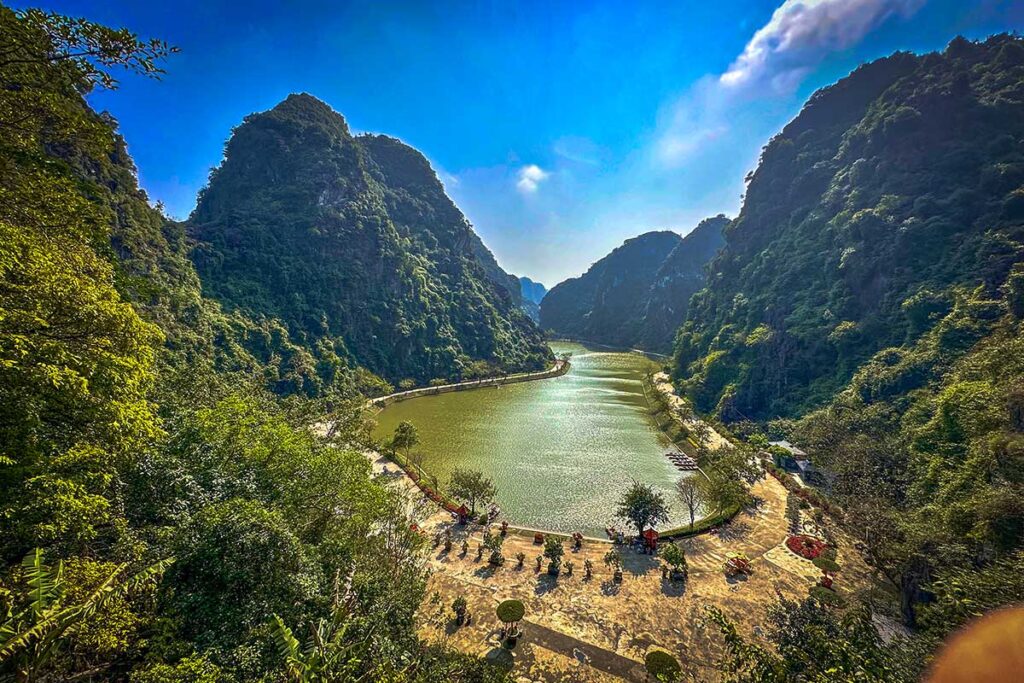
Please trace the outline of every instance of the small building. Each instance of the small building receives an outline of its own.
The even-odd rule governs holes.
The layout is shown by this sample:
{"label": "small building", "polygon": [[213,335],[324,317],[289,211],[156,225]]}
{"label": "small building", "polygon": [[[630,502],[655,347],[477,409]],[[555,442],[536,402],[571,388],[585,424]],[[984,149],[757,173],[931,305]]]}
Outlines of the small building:
{"label": "small building", "polygon": [[825,473],[814,466],[807,453],[785,440],[769,442],[769,445],[786,451],[788,455],[772,454],[776,465],[799,475],[806,483],[821,486],[828,486],[828,478]]}
{"label": "small building", "polygon": [[769,442],[769,446],[786,451],[787,455],[783,455],[776,452],[773,455],[773,460],[777,466],[790,471],[804,471],[800,464],[802,462],[809,466],[810,461],[806,453],[789,442],[785,440]]}

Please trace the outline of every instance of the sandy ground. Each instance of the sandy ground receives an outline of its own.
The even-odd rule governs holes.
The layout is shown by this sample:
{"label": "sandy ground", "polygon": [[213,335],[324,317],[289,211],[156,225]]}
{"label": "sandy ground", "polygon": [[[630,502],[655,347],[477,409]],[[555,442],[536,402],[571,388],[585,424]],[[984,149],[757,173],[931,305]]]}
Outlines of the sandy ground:
{"label": "sandy ground", "polygon": [[[387,467],[394,485],[406,491],[411,511],[430,538],[450,527],[454,541],[451,552],[444,552],[443,545],[432,548],[428,561],[432,574],[421,613],[420,633],[429,640],[448,642],[463,651],[509,662],[520,681],[590,681],[645,680],[641,661],[650,647],[661,647],[675,654],[698,680],[717,680],[714,664],[722,650],[715,626],[706,622],[704,606],[717,605],[745,634],[759,638],[767,607],[778,596],[800,600],[821,575],[809,561],[792,554],[784,545],[788,523],[785,517],[786,489],[769,476],[752,487],[756,503],[717,532],[681,541],[689,562],[689,579],[683,583],[663,580],[659,558],[624,549],[624,581],[616,584],[602,559],[611,544],[587,540],[580,551],[572,552],[567,542],[564,562],[574,562],[573,575],[549,576],[546,571],[536,572],[536,557],[542,552],[530,534],[509,533],[503,546],[504,566],[494,567],[476,557],[483,528],[475,524],[459,526],[435,506],[424,504],[414,485],[395,465],[376,457],[373,468],[380,473]],[[522,637],[511,655],[499,646],[496,605],[508,597],[522,600],[526,606]],[[846,541],[841,541],[838,560],[842,567],[835,586],[842,593],[867,585],[871,572]],[[722,567],[728,552],[744,552],[752,561],[753,573],[747,577],[727,578]],[[459,628],[455,625],[450,604],[458,594],[467,598],[473,623]],[[589,557],[595,569],[591,579],[584,578],[583,561]],[[516,553],[526,554],[525,566],[517,568]],[[462,539],[469,540],[469,553],[461,554]]]}

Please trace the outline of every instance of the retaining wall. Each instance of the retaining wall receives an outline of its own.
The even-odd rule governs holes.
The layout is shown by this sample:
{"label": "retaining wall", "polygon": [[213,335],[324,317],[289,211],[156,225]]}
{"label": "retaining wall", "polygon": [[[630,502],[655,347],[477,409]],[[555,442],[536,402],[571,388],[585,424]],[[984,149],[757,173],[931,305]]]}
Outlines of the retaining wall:
{"label": "retaining wall", "polygon": [[503,377],[488,378],[444,385],[433,387],[424,387],[391,394],[373,399],[369,402],[372,406],[382,408],[397,402],[415,398],[472,389],[551,378],[567,373],[571,367],[571,362],[557,360],[553,367],[547,370],[531,373],[516,374]]}

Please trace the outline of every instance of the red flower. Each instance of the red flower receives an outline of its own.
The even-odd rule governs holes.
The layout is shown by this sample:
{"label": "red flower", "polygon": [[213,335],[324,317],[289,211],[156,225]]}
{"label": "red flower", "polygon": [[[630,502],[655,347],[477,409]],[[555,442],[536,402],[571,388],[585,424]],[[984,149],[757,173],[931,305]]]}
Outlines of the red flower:
{"label": "red flower", "polygon": [[807,559],[812,560],[819,556],[826,548],[826,544],[822,541],[813,537],[805,535],[795,535],[788,538],[786,542],[787,547],[796,554]]}

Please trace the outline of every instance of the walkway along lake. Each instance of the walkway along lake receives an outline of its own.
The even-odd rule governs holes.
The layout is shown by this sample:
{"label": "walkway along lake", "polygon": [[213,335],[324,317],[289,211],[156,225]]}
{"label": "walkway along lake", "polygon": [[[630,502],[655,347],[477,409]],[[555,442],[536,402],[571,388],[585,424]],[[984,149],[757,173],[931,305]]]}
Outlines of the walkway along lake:
{"label": "walkway along lake", "polygon": [[413,451],[426,471],[438,478],[443,489],[454,467],[476,468],[492,478],[498,488],[498,502],[506,518],[517,525],[603,537],[605,526],[623,523],[614,519],[616,501],[633,479],[656,486],[672,505],[672,521],[663,528],[689,523],[688,515],[674,492],[678,478],[694,474],[678,472],[664,456],[671,445],[651,420],[641,386],[643,375],[657,366],[639,353],[597,352],[578,344],[558,342],[550,344],[556,354],[572,352],[572,367],[567,374],[553,378],[410,399],[387,407],[378,416],[377,437],[387,440],[399,422],[408,421],[416,426],[421,442]]}

